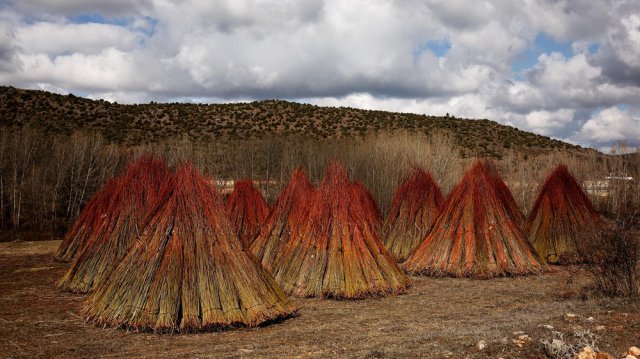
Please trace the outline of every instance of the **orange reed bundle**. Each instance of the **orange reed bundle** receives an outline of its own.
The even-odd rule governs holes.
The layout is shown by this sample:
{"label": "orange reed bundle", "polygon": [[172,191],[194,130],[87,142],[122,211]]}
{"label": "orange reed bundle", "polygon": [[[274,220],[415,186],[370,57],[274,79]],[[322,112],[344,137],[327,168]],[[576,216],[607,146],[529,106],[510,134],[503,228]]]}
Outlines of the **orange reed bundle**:
{"label": "orange reed bundle", "polygon": [[96,287],[85,303],[84,312],[90,321],[100,324],[136,329],[150,329],[161,332],[213,330],[241,326],[256,326],[263,323],[292,315],[297,311],[270,275],[250,253],[244,251],[230,224],[221,201],[216,198],[215,190],[190,164],[180,166],[164,183],[157,204],[151,211],[142,234],[116,268],[101,285]]}
{"label": "orange reed bundle", "polygon": [[[58,261],[72,261],[82,252],[87,243],[96,241],[103,237],[110,236],[113,225],[131,228],[139,226],[146,212],[153,203],[161,182],[164,178],[168,171],[165,163],[154,159],[149,155],[145,155],[129,164],[124,173],[116,178],[109,180],[85,206],[79,216],[65,236],[54,257]],[[119,235],[132,233],[127,229],[118,228]],[[124,223],[115,224],[121,216]],[[128,186],[135,187],[127,190]],[[126,214],[120,212],[124,210]]]}
{"label": "orange reed bundle", "polygon": [[322,182],[311,198],[309,211],[303,224],[293,233],[291,238],[276,258],[272,268],[274,276],[286,292],[296,296],[307,297],[319,296],[330,298],[350,299],[381,296],[403,292],[409,286],[409,281],[385,249],[367,211],[363,207],[361,199],[364,195],[360,186],[354,185],[350,182],[344,169],[335,162],[325,170],[325,176]]}
{"label": "orange reed bundle", "polygon": [[169,174],[165,161],[156,160],[149,156],[144,156],[129,164],[124,174],[115,180],[115,188],[110,194],[98,224],[86,239],[86,243],[77,253],[69,269],[58,285],[62,290],[80,293],[85,293],[101,282],[126,253],[130,245],[141,232],[145,216],[157,199],[161,182]]}
{"label": "orange reed bundle", "polygon": [[261,193],[254,186],[252,180],[242,180],[235,182],[233,191],[226,200],[226,210],[236,233],[240,239],[244,248],[248,248],[260,231],[262,225],[269,214],[269,209],[267,204]]}
{"label": "orange reed bundle", "polygon": [[542,259],[550,263],[560,263],[564,264],[575,263],[579,261],[576,250],[575,240],[602,227],[603,221],[592,205],[588,198],[565,165],[560,164],[555,169],[546,179],[526,222],[525,229],[529,240],[535,247]]}
{"label": "orange reed bundle", "polygon": [[259,234],[251,246],[251,250],[262,263],[267,270],[272,271],[276,257],[282,253],[283,249],[291,239],[293,233],[300,228],[306,219],[314,189],[303,169],[296,169],[292,174],[289,183],[282,191],[278,197],[275,204],[272,209]]}
{"label": "orange reed bundle", "polygon": [[395,193],[389,213],[386,218],[382,228],[382,235],[385,246],[397,261],[402,262],[412,253],[429,232],[442,208],[444,200],[440,189],[429,173],[417,167],[405,180],[400,186]]}
{"label": "orange reed bundle", "polygon": [[477,161],[455,188],[447,200],[441,213],[429,234],[403,264],[403,268],[409,273],[423,275],[484,278],[500,276],[534,274],[540,272],[543,267],[531,244],[524,238],[518,224],[519,211],[512,197],[497,172],[489,162]]}

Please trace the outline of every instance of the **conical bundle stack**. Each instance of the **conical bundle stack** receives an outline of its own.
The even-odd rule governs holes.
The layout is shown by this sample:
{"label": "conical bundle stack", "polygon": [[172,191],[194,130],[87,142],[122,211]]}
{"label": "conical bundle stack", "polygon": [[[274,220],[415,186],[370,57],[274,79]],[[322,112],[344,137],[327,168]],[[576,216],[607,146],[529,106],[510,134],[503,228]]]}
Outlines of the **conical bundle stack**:
{"label": "conical bundle stack", "polygon": [[484,161],[478,161],[465,175],[449,196],[440,215],[429,234],[403,264],[403,268],[409,273],[422,275],[484,278],[500,276],[522,275],[539,273],[543,267],[531,244],[525,239],[519,227],[518,218],[522,216],[505,184],[491,164]]}
{"label": "conical bundle stack", "polygon": [[[145,155],[129,164],[124,173],[117,177],[109,180],[94,196],[85,206],[79,216],[65,236],[54,257],[57,261],[67,262],[74,260],[84,249],[88,242],[92,242],[99,238],[104,237],[105,233],[121,215],[125,223],[120,225],[130,226],[127,219],[136,218],[135,224],[139,225],[149,207],[155,199],[160,183],[164,178],[168,171],[165,163],[154,159],[149,155]],[[129,203],[117,202],[127,196]],[[120,213],[123,209],[130,212],[124,215]],[[133,189],[126,189],[125,186],[133,186]],[[123,208],[126,204],[129,208]]]}
{"label": "conical bundle stack", "polygon": [[227,199],[226,206],[227,212],[236,233],[240,239],[244,248],[248,248],[256,237],[269,214],[269,208],[263,196],[254,186],[252,181],[248,180],[242,180],[235,182],[233,191]]}
{"label": "conical bundle stack", "polygon": [[385,249],[360,199],[363,194],[360,186],[353,185],[349,180],[345,171],[339,164],[333,163],[326,169],[324,179],[311,198],[311,207],[304,223],[293,235],[273,264],[273,275],[287,293],[302,297],[310,297],[317,296],[340,299],[350,299],[381,296],[403,292],[409,286],[409,281]]}
{"label": "conical bundle stack", "polygon": [[292,173],[291,178],[288,184],[282,191],[278,197],[265,223],[261,228],[260,233],[250,247],[253,252],[267,270],[272,271],[274,262],[292,238],[292,234],[299,230],[306,219],[310,205],[310,200],[313,194],[314,189],[305,172],[301,169],[297,169]]}
{"label": "conical bundle stack", "polygon": [[84,293],[91,291],[93,287],[101,282],[106,276],[125,255],[130,245],[138,236],[142,230],[144,219],[158,197],[161,183],[168,175],[166,162],[154,159],[150,156],[144,156],[129,164],[124,174],[115,180],[116,188],[112,191],[98,225],[86,239],[86,244],[77,253],[68,271],[59,283],[60,289],[73,292]]}
{"label": "conical bundle stack", "polygon": [[543,260],[549,263],[569,264],[579,262],[576,250],[576,240],[602,227],[603,221],[592,205],[587,196],[568,170],[566,166],[561,164],[548,176],[543,185],[526,222],[525,229],[529,240],[534,246]]}
{"label": "conical bundle stack", "polygon": [[160,196],[149,216],[139,240],[135,241],[123,260],[100,286],[96,287],[88,298],[83,310],[89,320],[99,324],[138,329],[149,329],[162,332],[211,330],[242,326],[254,326],[293,315],[296,310],[274,280],[253,255],[243,250],[233,231],[221,201],[215,197],[215,190],[189,163],[181,166],[163,183]]}
{"label": "conical bundle stack", "polygon": [[443,206],[444,200],[440,189],[429,173],[417,167],[411,175],[407,177],[397,190],[393,198],[391,207],[382,228],[382,235],[385,246],[393,257],[400,262],[404,261],[415,249],[426,236],[432,227]]}
{"label": "conical bundle stack", "polygon": [[97,230],[103,220],[110,199],[117,190],[119,186],[117,178],[112,178],[86,203],[78,217],[65,235],[54,256],[54,260],[61,262],[68,262],[72,260],[78,251]]}

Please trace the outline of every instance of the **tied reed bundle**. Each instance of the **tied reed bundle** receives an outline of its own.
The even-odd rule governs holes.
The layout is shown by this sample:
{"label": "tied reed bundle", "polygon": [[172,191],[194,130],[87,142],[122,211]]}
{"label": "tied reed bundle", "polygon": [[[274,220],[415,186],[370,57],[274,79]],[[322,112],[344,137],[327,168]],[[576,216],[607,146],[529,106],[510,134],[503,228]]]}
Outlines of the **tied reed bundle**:
{"label": "tied reed bundle", "polygon": [[477,161],[454,189],[445,203],[444,207],[432,230],[402,266],[409,273],[420,275],[484,278],[500,276],[538,274],[543,267],[531,244],[523,236],[519,226],[522,215],[508,189],[490,162]]}
{"label": "tied reed bundle", "polygon": [[255,257],[243,249],[239,240],[234,234],[222,203],[206,180],[189,164],[183,164],[163,183],[160,196],[149,216],[142,234],[121,262],[103,283],[88,297],[83,310],[90,321],[100,324],[137,329],[149,329],[160,332],[213,330],[241,326],[254,326],[291,316],[297,311],[277,284]]}
{"label": "tied reed bundle", "polygon": [[564,264],[576,263],[580,261],[576,249],[576,241],[583,237],[587,237],[592,233],[602,229],[604,222],[593,207],[587,196],[565,165],[559,164],[546,179],[535,202],[525,225],[525,232],[543,260],[549,263]]}
{"label": "tied reed bundle", "polygon": [[114,181],[115,186],[106,202],[103,213],[99,222],[85,239],[86,243],[77,253],[69,269],[58,285],[61,290],[79,293],[85,293],[91,291],[94,286],[100,283],[122,258],[127,252],[131,243],[139,236],[146,215],[157,200],[161,183],[168,174],[167,163],[148,156],[143,156],[128,165],[125,173]]}
{"label": "tied reed bundle", "polygon": [[429,173],[416,167],[400,186],[394,195],[390,211],[383,224],[382,231],[382,236],[385,246],[393,257],[399,262],[405,261],[429,232],[442,208],[444,200],[440,189]]}
{"label": "tied reed bundle", "polygon": [[[68,262],[74,260],[84,249],[87,244],[105,236],[110,236],[114,225],[127,227],[125,228],[116,228],[120,235],[128,236],[130,232],[127,228],[139,225],[157,195],[160,183],[164,178],[168,171],[165,163],[157,160],[149,155],[144,155],[129,164],[123,174],[108,181],[105,185],[85,206],[79,216],[65,236],[54,257],[56,261]],[[125,223],[116,224],[120,216]],[[134,186],[134,189],[126,189],[127,186]],[[144,181],[146,185],[142,186],[140,181]],[[122,215],[123,210],[128,212]],[[135,220],[129,223],[129,219]],[[127,242],[128,238],[122,240]]]}
{"label": "tied reed bundle", "polygon": [[292,237],[284,246],[276,258],[272,268],[274,276],[286,292],[299,297],[321,297],[341,299],[351,299],[382,296],[404,292],[409,285],[409,281],[385,249],[371,220],[372,209],[363,207],[365,195],[361,187],[350,183],[345,171],[338,163],[332,163],[325,171],[324,179],[310,199],[310,207],[303,224],[292,233]]}
{"label": "tied reed bundle", "polygon": [[241,180],[235,182],[233,190],[227,199],[226,205],[226,209],[236,234],[240,239],[244,248],[248,248],[256,237],[269,214],[269,208],[263,196],[254,186],[252,180]]}
{"label": "tied reed bundle", "polygon": [[289,182],[279,195],[272,210],[269,215],[259,234],[250,247],[252,252],[262,263],[267,270],[272,271],[277,256],[282,253],[283,249],[292,238],[292,233],[296,232],[304,222],[310,206],[310,200],[313,194],[314,189],[306,173],[301,169],[296,169],[292,174]]}

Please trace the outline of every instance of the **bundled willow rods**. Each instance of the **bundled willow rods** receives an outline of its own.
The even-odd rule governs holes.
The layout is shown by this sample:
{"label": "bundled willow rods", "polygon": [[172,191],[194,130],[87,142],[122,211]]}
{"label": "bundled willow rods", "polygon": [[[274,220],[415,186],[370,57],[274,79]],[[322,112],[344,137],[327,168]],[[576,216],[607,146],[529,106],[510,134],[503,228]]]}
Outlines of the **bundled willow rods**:
{"label": "bundled willow rods", "polygon": [[539,273],[543,267],[533,247],[523,236],[519,224],[522,219],[522,215],[508,189],[496,171],[490,163],[481,160],[476,162],[454,189],[445,203],[444,207],[432,230],[403,264],[403,268],[409,273],[422,275],[484,278],[500,276],[534,274]]}
{"label": "bundled willow rods", "polygon": [[292,237],[292,233],[296,232],[303,223],[310,208],[310,202],[314,189],[310,182],[306,173],[301,169],[297,169],[292,172],[290,180],[286,187],[281,191],[269,215],[261,229],[259,234],[250,247],[252,252],[262,263],[267,270],[272,271],[275,260]]}
{"label": "bundled willow rods", "polygon": [[105,277],[119,262],[126,253],[130,245],[138,236],[144,224],[144,219],[147,213],[157,200],[161,183],[169,173],[165,161],[156,160],[149,156],[143,156],[128,165],[123,175],[116,179],[114,188],[105,200],[104,210],[95,228],[86,239],[86,244],[77,253],[69,269],[58,285],[62,290],[80,293],[86,293],[102,281]]}
{"label": "bundled willow rods", "polygon": [[293,315],[297,310],[269,274],[260,264],[255,257],[243,249],[226,215],[223,204],[207,181],[189,164],[183,164],[163,183],[159,198],[147,219],[145,229],[118,266],[88,297],[83,310],[90,321],[100,324],[137,329],[150,329],[161,332],[212,330],[240,326],[253,326]]}
{"label": "bundled willow rods", "polygon": [[383,246],[371,216],[374,212],[374,208],[365,208],[367,194],[362,191],[362,187],[351,183],[344,169],[336,162],[326,168],[324,178],[318,189],[314,192],[309,202],[310,206],[302,225],[294,229],[290,238],[276,258],[272,268],[274,276],[286,292],[296,296],[307,297],[317,296],[330,298],[349,299],[381,296],[403,292],[409,286],[409,281]]}
{"label": "bundled willow rods", "polygon": [[227,199],[226,204],[226,209],[236,234],[240,239],[244,248],[248,248],[258,234],[261,227],[269,214],[269,208],[263,196],[254,186],[252,180],[241,180],[234,183],[234,189]]}
{"label": "bundled willow rods", "polygon": [[[54,257],[58,261],[68,262],[74,260],[84,249],[87,244],[98,240],[103,237],[112,235],[112,230],[117,230],[126,237],[131,233],[127,228],[139,225],[156,196],[160,183],[164,178],[168,171],[165,163],[154,159],[149,155],[144,155],[129,164],[123,174],[108,181],[85,206],[79,216],[65,236]],[[125,222],[131,219],[131,223],[116,223],[121,216]],[[113,228],[114,225],[127,227],[126,228]],[[127,190],[126,186],[135,187]],[[122,240],[128,242],[128,238]]]}
{"label": "bundled willow rods", "polygon": [[525,226],[525,232],[543,260],[549,263],[556,263],[567,264],[579,262],[576,247],[576,241],[600,229],[603,225],[603,221],[592,205],[588,198],[565,165],[559,164],[545,181],[530,213]]}
{"label": "bundled willow rods", "polygon": [[432,227],[443,206],[444,200],[440,189],[429,173],[420,168],[415,168],[398,188],[393,198],[391,207],[382,227],[382,236],[385,246],[393,257],[400,262],[404,261],[415,249],[425,237]]}

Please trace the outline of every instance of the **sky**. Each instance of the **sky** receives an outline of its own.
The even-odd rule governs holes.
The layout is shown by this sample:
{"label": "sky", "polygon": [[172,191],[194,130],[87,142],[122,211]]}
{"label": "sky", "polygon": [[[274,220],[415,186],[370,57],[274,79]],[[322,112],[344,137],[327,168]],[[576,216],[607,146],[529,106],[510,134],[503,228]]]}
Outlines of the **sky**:
{"label": "sky", "polygon": [[485,118],[531,132],[606,151],[622,140],[632,147],[640,146],[640,1],[592,0],[401,0],[231,0],[227,1],[209,0],[0,0],[0,84],[23,88],[38,89],[124,103],[171,102],[233,102],[275,98],[327,106],[341,106],[473,118]]}

